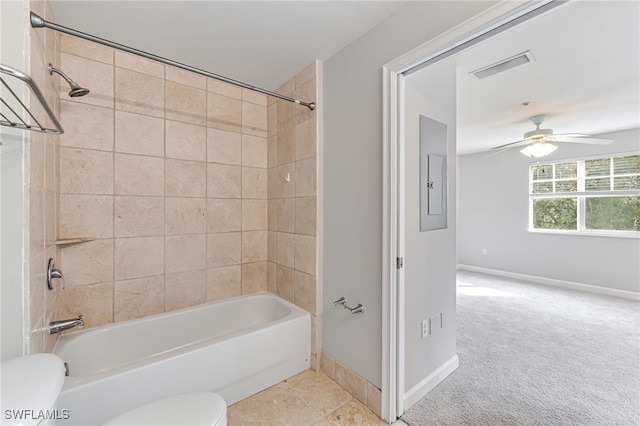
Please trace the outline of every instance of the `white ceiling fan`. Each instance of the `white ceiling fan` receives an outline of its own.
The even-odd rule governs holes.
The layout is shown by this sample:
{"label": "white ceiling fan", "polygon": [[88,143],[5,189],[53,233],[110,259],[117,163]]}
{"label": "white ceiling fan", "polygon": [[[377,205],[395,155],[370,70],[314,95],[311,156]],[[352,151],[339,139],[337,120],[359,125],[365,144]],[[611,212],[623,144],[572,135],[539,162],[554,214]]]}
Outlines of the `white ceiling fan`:
{"label": "white ceiling fan", "polygon": [[517,141],[492,148],[492,150],[497,150],[501,151],[520,146],[526,146],[520,152],[530,157],[543,157],[550,154],[558,148],[552,143],[579,143],[599,145],[606,145],[612,143],[613,139],[594,138],[589,135],[576,133],[566,134],[554,134],[552,129],[541,129],[540,126],[546,117],[544,114],[530,117],[530,120],[536,125],[536,129],[524,133],[522,140]]}

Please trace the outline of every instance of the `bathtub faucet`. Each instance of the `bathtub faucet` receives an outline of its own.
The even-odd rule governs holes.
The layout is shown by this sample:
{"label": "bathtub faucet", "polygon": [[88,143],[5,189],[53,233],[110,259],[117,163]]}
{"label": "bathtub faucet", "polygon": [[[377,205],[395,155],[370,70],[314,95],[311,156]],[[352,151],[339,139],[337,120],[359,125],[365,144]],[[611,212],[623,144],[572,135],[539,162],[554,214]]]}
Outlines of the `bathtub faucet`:
{"label": "bathtub faucet", "polygon": [[56,334],[75,327],[83,327],[85,324],[81,314],[77,318],[62,320],[54,321],[50,322],[49,327],[49,334]]}

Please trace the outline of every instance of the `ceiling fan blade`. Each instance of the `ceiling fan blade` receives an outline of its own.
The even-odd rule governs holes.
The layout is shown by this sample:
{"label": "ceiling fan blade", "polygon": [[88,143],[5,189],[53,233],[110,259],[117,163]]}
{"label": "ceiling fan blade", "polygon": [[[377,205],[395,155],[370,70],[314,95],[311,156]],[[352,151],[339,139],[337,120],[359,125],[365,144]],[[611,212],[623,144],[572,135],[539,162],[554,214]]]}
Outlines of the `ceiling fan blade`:
{"label": "ceiling fan blade", "polygon": [[558,137],[590,137],[592,136],[588,134],[572,133],[557,133],[549,136]]}
{"label": "ceiling fan blade", "polygon": [[502,153],[514,147],[515,146],[503,146],[502,148],[498,149],[498,147],[490,149],[489,154],[488,154],[482,157],[484,159],[489,158]]}
{"label": "ceiling fan blade", "polygon": [[532,142],[528,139],[524,139],[524,140],[517,141],[498,146],[491,148],[491,150],[498,150],[515,147],[529,144]]}
{"label": "ceiling fan blade", "polygon": [[[614,141],[611,139],[596,138],[586,137],[558,137],[555,142],[564,143],[580,143],[598,145],[607,145],[612,143]],[[555,135],[558,136],[560,135]]]}

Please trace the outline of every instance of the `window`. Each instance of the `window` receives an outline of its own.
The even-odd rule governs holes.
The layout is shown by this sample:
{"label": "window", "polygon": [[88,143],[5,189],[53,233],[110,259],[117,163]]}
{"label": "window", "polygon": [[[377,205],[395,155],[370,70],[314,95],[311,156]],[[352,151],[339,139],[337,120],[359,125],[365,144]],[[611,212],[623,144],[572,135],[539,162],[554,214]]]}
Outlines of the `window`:
{"label": "window", "polygon": [[530,214],[530,229],[535,231],[548,230],[580,233],[603,234],[640,235],[640,155],[622,155],[609,157],[575,160],[531,165],[529,170]]}

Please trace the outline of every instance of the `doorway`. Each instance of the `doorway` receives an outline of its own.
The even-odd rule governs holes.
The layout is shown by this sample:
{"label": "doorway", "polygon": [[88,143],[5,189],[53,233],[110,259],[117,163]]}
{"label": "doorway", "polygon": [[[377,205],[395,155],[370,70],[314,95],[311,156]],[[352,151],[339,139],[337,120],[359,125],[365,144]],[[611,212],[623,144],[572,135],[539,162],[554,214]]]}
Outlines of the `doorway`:
{"label": "doorway", "polygon": [[[564,3],[555,0],[542,3],[502,4],[441,37],[383,66],[383,183],[383,326],[382,418],[392,422],[457,368],[458,364],[455,348],[455,265],[456,261],[455,204],[455,106],[442,101],[416,100],[406,89],[406,76],[426,67],[444,67],[444,60],[468,48]],[[434,119],[442,122],[447,126],[449,215],[447,228],[420,234],[407,210],[410,189],[412,198],[418,183],[416,162],[407,165],[406,158],[416,158],[416,150],[405,142],[416,135],[409,135],[407,122],[410,113],[415,120],[415,111],[412,106],[417,102]],[[423,301],[426,297],[433,303],[425,312],[415,313],[407,301]],[[434,288],[422,288],[406,283],[424,282],[437,283]],[[446,85],[455,93],[455,72]],[[407,177],[415,176],[415,182],[408,182]],[[430,357],[425,368],[424,357]],[[429,262],[419,261],[421,255]]]}

